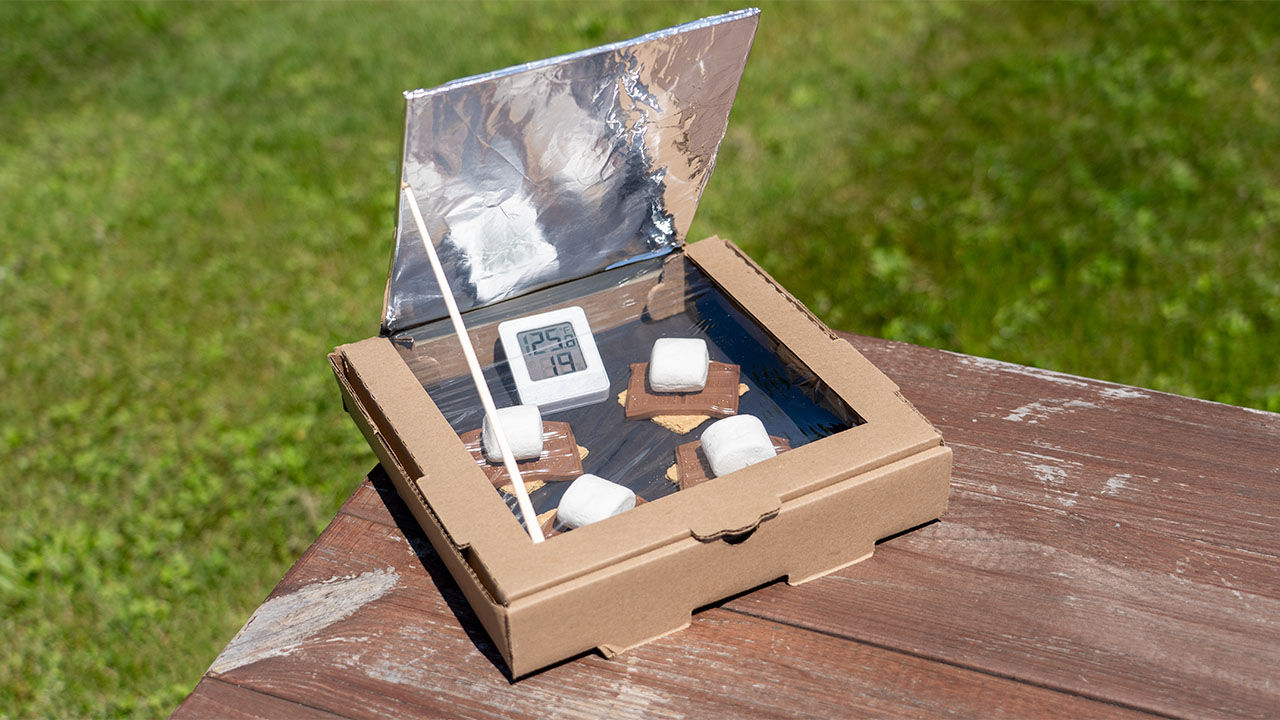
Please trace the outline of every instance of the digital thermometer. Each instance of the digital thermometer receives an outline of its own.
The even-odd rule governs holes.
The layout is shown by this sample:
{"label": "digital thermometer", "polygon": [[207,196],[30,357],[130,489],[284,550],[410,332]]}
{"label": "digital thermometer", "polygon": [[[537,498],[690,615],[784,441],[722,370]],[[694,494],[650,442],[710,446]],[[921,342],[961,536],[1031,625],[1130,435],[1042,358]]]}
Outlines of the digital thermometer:
{"label": "digital thermometer", "polygon": [[610,383],[584,311],[578,305],[499,323],[499,336],[522,404],[537,405],[543,414],[579,407],[608,399]]}

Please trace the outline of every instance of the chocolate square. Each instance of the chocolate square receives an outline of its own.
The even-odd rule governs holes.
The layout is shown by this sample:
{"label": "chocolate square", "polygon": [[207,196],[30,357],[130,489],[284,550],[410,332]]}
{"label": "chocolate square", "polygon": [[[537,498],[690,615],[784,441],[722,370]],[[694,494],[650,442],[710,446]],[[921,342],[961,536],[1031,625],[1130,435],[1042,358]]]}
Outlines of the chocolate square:
{"label": "chocolate square", "polygon": [[739,366],[715,361],[709,363],[707,382],[702,391],[683,393],[656,393],[650,389],[647,378],[648,363],[633,363],[626,396],[625,415],[628,420],[645,419],[665,415],[700,415],[720,418],[737,415],[739,392]]}
{"label": "chocolate square", "polygon": [[[677,446],[675,453],[679,486],[681,490],[685,490],[712,479],[713,475],[708,461],[701,447],[700,441],[695,441]],[[785,438],[770,436],[775,450],[779,455],[791,449],[789,441]]]}
{"label": "chocolate square", "polygon": [[[543,421],[543,450],[539,458],[517,461],[517,465],[524,480],[563,481],[575,479],[584,472],[576,439],[568,423]],[[465,432],[459,436],[467,450],[496,488],[512,482],[502,462],[490,463],[483,454],[481,429]]]}

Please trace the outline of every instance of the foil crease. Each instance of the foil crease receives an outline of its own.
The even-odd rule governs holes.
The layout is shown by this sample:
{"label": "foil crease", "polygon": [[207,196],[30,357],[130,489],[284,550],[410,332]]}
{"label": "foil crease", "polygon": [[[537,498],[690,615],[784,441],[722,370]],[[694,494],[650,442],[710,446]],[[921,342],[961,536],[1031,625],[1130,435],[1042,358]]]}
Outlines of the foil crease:
{"label": "foil crease", "polygon": [[[459,305],[463,312],[629,262],[665,253],[683,243],[716,158],[757,25],[758,10],[750,9],[704,19],[630,40],[460,80],[429,90],[408,91],[402,178],[411,185]],[[445,317],[447,313],[414,222],[401,193],[393,256],[385,296],[382,332],[388,334]]]}

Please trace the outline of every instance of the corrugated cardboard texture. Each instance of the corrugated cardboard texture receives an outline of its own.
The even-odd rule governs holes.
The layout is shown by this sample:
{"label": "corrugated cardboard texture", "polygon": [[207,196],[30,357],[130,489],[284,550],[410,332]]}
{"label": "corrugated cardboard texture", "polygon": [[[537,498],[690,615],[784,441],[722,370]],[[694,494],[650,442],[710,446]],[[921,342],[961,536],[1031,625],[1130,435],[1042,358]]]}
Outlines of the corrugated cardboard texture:
{"label": "corrugated cardboard texture", "polygon": [[688,624],[692,610],[747,588],[785,577],[794,585],[871,556],[877,539],[931,520],[945,509],[946,492],[937,492],[949,480],[951,457],[950,448],[936,448],[858,477],[850,479],[784,505],[777,514],[740,542],[702,542],[688,538],[603,571],[582,577],[522,599],[511,606],[513,673],[520,675],[571,654],[592,649],[607,640],[603,653],[620,652]]}
{"label": "corrugated cardboard texture", "polygon": [[341,356],[335,353],[330,355],[330,363],[339,384],[344,406],[373,448],[380,462],[417,521],[461,588],[465,596],[488,633],[494,638],[507,638],[506,608],[496,602],[491,593],[464,558],[457,547],[446,535],[438,518],[433,515],[417,487],[406,472],[401,462],[377,429],[370,415],[363,409],[369,398],[359,399],[347,377]]}
{"label": "corrugated cardboard texture", "polygon": [[690,246],[685,253],[746,312],[865,419],[865,424],[795,449],[772,460],[643,505],[629,512],[534,545],[468,454],[389,340],[377,337],[337,349],[335,367],[349,410],[396,482],[399,490],[452,570],[516,676],[596,646],[609,654],[682,627],[694,608],[776,578],[804,581],[869,556],[876,540],[940,516],[945,509],[952,456],[935,429],[903,398],[892,382],[806,310],[733,245],[713,237]]}

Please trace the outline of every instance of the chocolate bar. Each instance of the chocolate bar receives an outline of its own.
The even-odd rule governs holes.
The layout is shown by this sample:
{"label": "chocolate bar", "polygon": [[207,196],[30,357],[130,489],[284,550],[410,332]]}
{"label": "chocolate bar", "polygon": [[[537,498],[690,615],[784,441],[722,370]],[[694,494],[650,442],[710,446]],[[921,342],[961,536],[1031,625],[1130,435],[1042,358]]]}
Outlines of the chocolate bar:
{"label": "chocolate bar", "polygon": [[[709,464],[702,450],[700,441],[695,441],[677,446],[675,453],[678,483],[681,490],[685,490],[712,479],[713,475]],[[780,454],[791,449],[789,441],[785,438],[770,436],[775,451]]]}
{"label": "chocolate bar", "polygon": [[[543,421],[543,450],[539,458],[516,462],[523,478],[527,481],[569,481],[583,474],[582,456],[569,423]],[[499,488],[512,482],[503,463],[490,463],[484,456],[482,446],[482,430],[478,429],[459,435],[468,452],[495,486]]]}
{"label": "chocolate bar", "polygon": [[655,393],[649,387],[647,379],[648,362],[631,364],[631,374],[626,396],[625,417],[629,420],[652,418],[656,416],[679,415],[698,415],[722,418],[737,414],[739,391],[739,366],[712,361],[709,365],[706,385],[702,391],[683,393]]}

